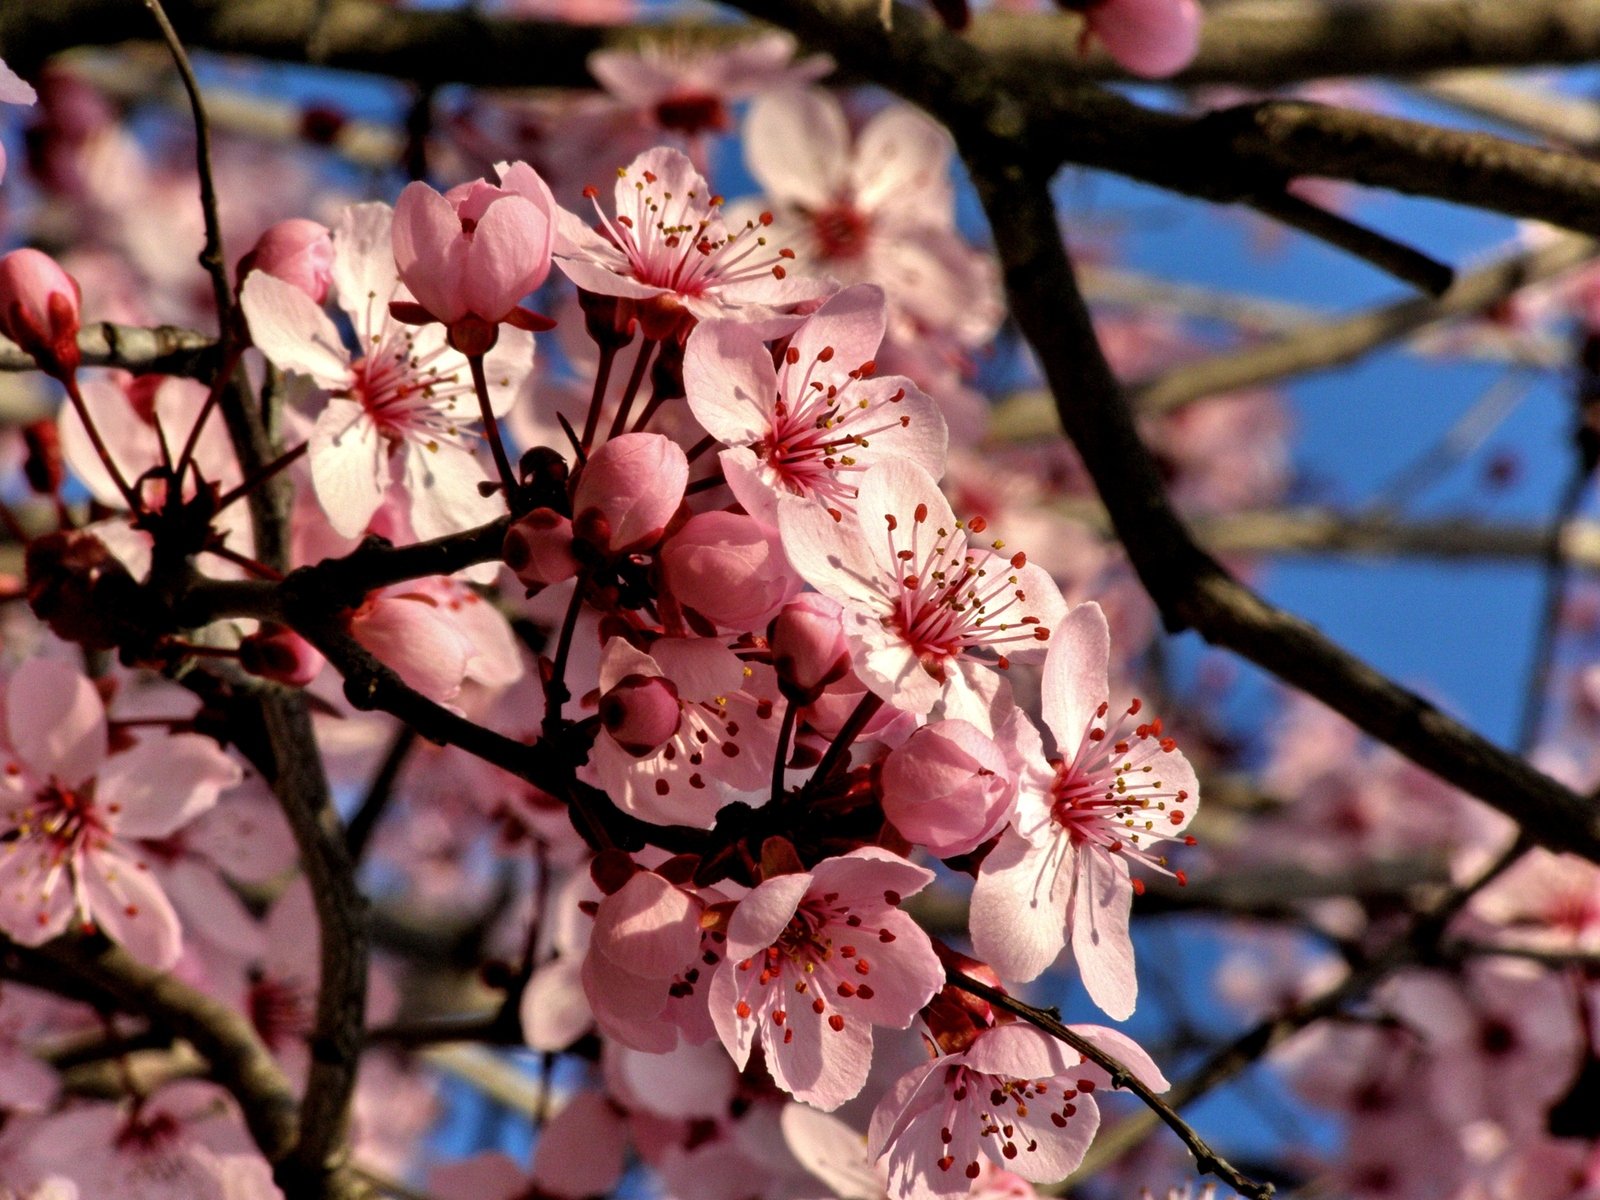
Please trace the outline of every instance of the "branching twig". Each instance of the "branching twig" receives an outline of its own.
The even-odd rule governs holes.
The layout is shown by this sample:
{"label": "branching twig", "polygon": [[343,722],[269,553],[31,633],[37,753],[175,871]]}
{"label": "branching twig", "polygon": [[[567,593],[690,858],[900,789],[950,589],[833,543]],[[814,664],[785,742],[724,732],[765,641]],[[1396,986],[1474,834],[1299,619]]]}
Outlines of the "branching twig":
{"label": "branching twig", "polygon": [[157,22],[183,83],[191,107],[196,139],[196,163],[206,240],[198,261],[210,276],[220,329],[227,330],[232,309],[232,292],[223,246],[216,191],[212,169],[209,123],[198,83],[181,41],[172,25],[160,0],[143,0]]}
{"label": "branching twig", "polygon": [[1214,1175],[1243,1196],[1264,1200],[1275,1193],[1271,1183],[1259,1183],[1247,1177],[1213,1149],[1162,1097],[1117,1059],[1061,1022],[1053,1013],[1017,1000],[1009,995],[951,969],[947,974],[948,983],[1024,1020],[1070,1046],[1085,1058],[1096,1063],[1109,1073],[1114,1087],[1128,1090],[1138,1097],[1152,1114],[1174,1131],[1193,1155],[1200,1173]]}

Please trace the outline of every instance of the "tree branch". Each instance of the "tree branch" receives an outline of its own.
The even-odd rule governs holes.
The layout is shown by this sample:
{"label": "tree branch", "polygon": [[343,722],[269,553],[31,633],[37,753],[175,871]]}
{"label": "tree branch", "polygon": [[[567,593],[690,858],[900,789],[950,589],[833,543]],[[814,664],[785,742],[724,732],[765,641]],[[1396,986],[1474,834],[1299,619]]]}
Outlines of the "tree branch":
{"label": "tree branch", "polygon": [[1562,274],[1595,258],[1600,246],[1586,236],[1564,235],[1542,246],[1513,253],[1493,263],[1461,275],[1445,293],[1437,298],[1411,297],[1338,319],[1311,323],[1278,338],[1172,368],[1157,377],[1128,385],[1129,399],[1141,410],[1167,412],[1199,399],[1346,364],[1430,326],[1456,318],[1478,315],[1530,284]]}
{"label": "tree branch", "polygon": [[1200,1173],[1214,1175],[1240,1194],[1258,1200],[1265,1200],[1274,1194],[1274,1185],[1258,1183],[1247,1177],[1213,1149],[1178,1113],[1174,1108],[1117,1059],[1061,1022],[1053,1013],[1019,1001],[1007,994],[951,969],[947,974],[947,983],[1016,1016],[1070,1046],[1085,1058],[1096,1063],[1109,1073],[1114,1087],[1132,1092],[1145,1104],[1150,1113],[1174,1131],[1193,1155]]}

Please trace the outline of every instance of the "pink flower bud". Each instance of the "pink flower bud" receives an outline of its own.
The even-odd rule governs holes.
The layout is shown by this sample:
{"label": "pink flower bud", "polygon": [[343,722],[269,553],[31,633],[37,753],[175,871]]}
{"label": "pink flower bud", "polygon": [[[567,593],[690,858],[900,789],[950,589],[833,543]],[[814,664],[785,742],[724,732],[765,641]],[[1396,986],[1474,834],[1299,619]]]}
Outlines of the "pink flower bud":
{"label": "pink flower bud", "polygon": [[504,561],[523,583],[531,588],[543,587],[572,577],[577,572],[578,564],[572,553],[573,532],[571,520],[547,507],[535,510],[512,525],[507,532],[502,551]]}
{"label": "pink flower bud", "polygon": [[291,218],[274,224],[263,233],[253,249],[240,261],[238,274],[241,280],[253,268],[295,286],[320,306],[325,300],[331,285],[334,253],[330,229],[316,222],[301,218]]}
{"label": "pink flower bud", "polygon": [[968,853],[1000,829],[1010,815],[1016,795],[1016,780],[999,745],[964,720],[945,720],[922,727],[885,759],[881,776],[884,814],[908,840],[927,847],[935,856],[948,857]]}
{"label": "pink flower bud", "polygon": [[751,516],[714,510],[694,516],[663,545],[661,557],[668,586],[680,601],[725,629],[748,632],[764,628],[781,604],[801,590],[802,582],[787,561],[775,533]]}
{"label": "pink flower bud", "polygon": [[1191,62],[1198,50],[1202,13],[1196,0],[1101,0],[1084,12],[1089,33],[1100,40],[1111,57],[1130,73],[1148,78],[1161,78],[1176,74]]}
{"label": "pink flower bud", "polygon": [[836,601],[819,593],[803,593],[789,601],[772,624],[769,638],[781,689],[793,703],[808,704],[816,700],[828,685],[844,678],[850,668],[849,648],[844,635],[841,607]]}
{"label": "pink flower bud", "polygon": [[244,638],[239,647],[240,664],[246,671],[291,687],[308,686],[320,672],[326,660],[320,652],[300,635],[286,628],[269,626]]}
{"label": "pink flower bud", "polygon": [[498,323],[509,320],[520,324],[533,315],[518,312],[519,301],[544,282],[550,269],[555,230],[555,204],[546,185],[532,169],[520,163],[506,169],[507,187],[500,187],[481,179],[458,186],[443,196],[420,181],[406,186],[395,207],[393,245],[399,276],[428,316],[451,327],[451,342],[465,353],[481,353],[492,345]]}
{"label": "pink flower bud", "polygon": [[58,378],[72,373],[80,362],[76,339],[80,324],[81,292],[76,282],[51,257],[35,249],[22,248],[0,257],[0,331],[36,358],[41,370]]}
{"label": "pink flower bud", "polygon": [[638,758],[652,753],[676,734],[681,716],[681,707],[676,687],[664,677],[633,674],[625,677],[601,697],[599,707],[600,722],[622,749]]}
{"label": "pink flower bud", "polygon": [[613,438],[596,450],[584,465],[574,493],[574,526],[600,549],[613,555],[654,546],[681,504],[688,477],[688,461],[680,445],[659,434],[635,433]]}

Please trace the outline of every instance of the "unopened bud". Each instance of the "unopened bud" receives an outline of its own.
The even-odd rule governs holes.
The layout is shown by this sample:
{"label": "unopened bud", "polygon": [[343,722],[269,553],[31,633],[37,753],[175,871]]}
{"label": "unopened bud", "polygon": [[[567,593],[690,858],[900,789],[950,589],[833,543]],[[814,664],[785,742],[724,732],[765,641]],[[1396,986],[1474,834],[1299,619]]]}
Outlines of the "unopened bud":
{"label": "unopened bud", "polygon": [[80,326],[80,290],[77,283],[51,257],[36,249],[22,248],[0,257],[0,331],[34,357],[41,370],[60,379],[72,374],[80,363],[76,339]]}
{"label": "unopened bud", "polygon": [[676,687],[663,677],[634,674],[625,677],[600,698],[599,713],[602,725],[622,748],[636,757],[643,757],[654,752],[677,733],[681,717],[681,707]]}

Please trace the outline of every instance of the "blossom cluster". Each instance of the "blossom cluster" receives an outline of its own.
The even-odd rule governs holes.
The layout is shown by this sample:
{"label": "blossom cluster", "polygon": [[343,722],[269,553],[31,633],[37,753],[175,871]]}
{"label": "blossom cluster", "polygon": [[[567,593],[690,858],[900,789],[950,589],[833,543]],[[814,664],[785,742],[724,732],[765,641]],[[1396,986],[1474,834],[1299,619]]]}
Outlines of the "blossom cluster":
{"label": "blossom cluster", "polygon": [[[1118,551],[1061,511],[1091,491],[1071,451],[1005,444],[975,366],[1004,320],[997,264],[959,228],[949,136],[907,105],[861,112],[811,84],[829,69],[776,34],[724,53],[601,51],[590,64],[611,106],[560,144],[499,153],[514,99],[462,115],[460,183],[443,191],[415,180],[393,197],[239,218],[253,248],[235,264],[216,361],[199,379],[84,367],[77,339],[89,313],[147,324],[205,312],[192,287],[159,286],[157,171],[106,171],[139,156],[69,78],[47,86],[35,172],[118,245],[77,262],[22,248],[0,258],[0,325],[66,402],[20,437],[8,469],[54,524],[27,536],[27,569],[7,610],[0,715],[0,932],[21,963],[109,943],[140,977],[174,978],[244,1020],[298,1095],[315,1074],[324,924],[267,732],[239,720],[254,697],[299,698],[369,891],[402,930],[406,911],[464,928],[493,1035],[544,1054],[542,1126],[529,1166],[493,1152],[431,1170],[426,1187],[441,1200],[605,1195],[639,1162],[674,1197],[1026,1198],[1074,1173],[1094,1142],[1107,1092],[1170,1086],[1152,1054],[1108,1024],[1071,1024],[1072,1046],[1010,997],[1054,969],[1069,972],[1108,1022],[1133,1017],[1141,994],[1131,916],[1147,886],[1180,896],[1191,871],[1247,870],[1277,851],[1330,868],[1418,847],[1475,863],[1504,831],[1444,785],[1363,750],[1325,713],[1298,710],[1264,777],[1294,806],[1201,856],[1199,770],[1224,758],[1200,718],[1178,734],[1129,686],[1155,621]],[[1373,1021],[1313,1029],[1285,1057],[1295,1087],[1351,1120],[1341,1185],[1358,1197],[1570,1195],[1600,1167],[1546,1118],[1576,1110],[1594,1035],[1566,982],[1529,961],[1408,969],[1376,995]],[[92,991],[58,997],[0,971],[0,1196],[281,1196],[236,1098],[212,1082],[135,1079],[118,1103],[79,1097],[39,1049],[130,1034]],[[1289,474],[1278,399],[1253,392],[1147,423],[1180,504],[1214,514],[1279,498]],[[360,1163],[402,1171],[435,1112],[424,1066],[402,1051],[401,985],[443,956],[426,939],[407,968],[380,956],[370,964],[352,1138]],[[1529,858],[1468,910],[1473,934],[1505,948],[1592,950],[1600,905],[1594,871],[1550,855]],[[1197,5],[1102,0],[1064,5],[1132,72],[1169,75],[1195,52]],[[1107,348],[1128,375],[1181,351],[1182,332],[1140,313],[1105,318]],[[746,163],[763,196],[726,202],[707,177],[707,141],[745,100]],[[1385,913],[1326,906],[1312,924],[1356,958],[1385,932]],[[1296,952],[1275,961],[1288,1000],[1343,969]],[[266,412],[266,454],[236,430],[256,397]],[[33,91],[0,70],[0,102],[31,103]],[[557,1057],[580,1065],[568,1087],[547,1066]]]}

